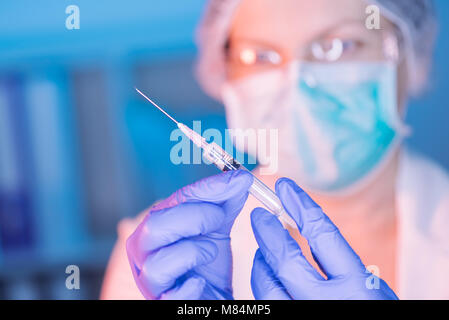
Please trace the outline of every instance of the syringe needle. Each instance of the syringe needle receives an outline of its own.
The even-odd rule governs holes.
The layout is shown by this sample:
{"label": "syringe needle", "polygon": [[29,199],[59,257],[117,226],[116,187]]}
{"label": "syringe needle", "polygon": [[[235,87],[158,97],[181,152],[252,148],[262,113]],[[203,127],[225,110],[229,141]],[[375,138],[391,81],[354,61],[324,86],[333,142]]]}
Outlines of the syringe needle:
{"label": "syringe needle", "polygon": [[185,125],[177,121],[172,117],[164,110],[139,90],[139,89],[135,88],[136,91],[140,94],[152,104],[168,117],[177,124],[177,127],[196,145],[201,148],[206,144],[205,140],[202,136],[195,132]]}
{"label": "syringe needle", "polygon": [[152,104],[157,108],[169,118],[173,121],[178,125],[180,123],[177,121],[172,117],[164,110],[160,107],[154,102],[139,90],[140,89],[135,88],[136,91]]}

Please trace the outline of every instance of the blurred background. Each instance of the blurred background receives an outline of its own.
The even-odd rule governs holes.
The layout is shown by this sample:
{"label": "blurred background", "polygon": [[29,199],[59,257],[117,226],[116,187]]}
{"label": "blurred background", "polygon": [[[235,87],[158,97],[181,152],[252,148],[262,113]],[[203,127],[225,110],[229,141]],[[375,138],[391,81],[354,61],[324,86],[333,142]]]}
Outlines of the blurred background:
{"label": "blurred background", "polygon": [[[184,123],[191,124],[193,120],[201,120],[203,127],[224,130],[226,126],[223,107],[203,94],[194,79],[193,72],[196,51],[193,39],[195,26],[202,12],[206,0],[183,0],[167,1],[145,0],[112,1],[102,0],[51,1],[3,0],[0,4],[0,299],[96,299],[99,295],[103,274],[116,237],[117,221],[128,216],[134,216],[156,200],[165,197],[178,188],[205,176],[218,173],[215,168],[203,165],[177,166],[169,162],[170,149],[176,143],[169,140],[174,125],[136,94],[134,86],[147,92]],[[437,0],[441,28],[430,87],[424,96],[413,101],[409,109],[408,122],[415,131],[407,144],[429,156],[449,170],[449,130],[447,126],[449,87],[446,77],[449,73],[449,1]],[[81,271],[81,290],[67,290],[65,285],[67,265],[78,265]],[[80,8],[80,30],[66,30],[66,7],[73,4]]]}

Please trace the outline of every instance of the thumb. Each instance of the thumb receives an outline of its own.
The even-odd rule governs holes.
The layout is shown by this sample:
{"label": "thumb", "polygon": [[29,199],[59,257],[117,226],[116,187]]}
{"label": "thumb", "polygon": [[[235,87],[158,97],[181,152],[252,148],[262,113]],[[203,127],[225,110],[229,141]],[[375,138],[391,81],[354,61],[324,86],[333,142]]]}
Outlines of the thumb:
{"label": "thumb", "polygon": [[182,203],[190,203],[209,202],[217,205],[221,205],[230,200],[243,194],[247,193],[253,181],[253,177],[251,173],[245,170],[238,170],[234,171],[230,171],[220,174],[208,177],[191,184],[180,189],[164,200],[158,203],[151,208],[151,211],[157,211],[174,207]]}
{"label": "thumb", "polygon": [[244,205],[248,197],[248,191],[253,182],[253,176],[249,171],[243,170],[238,170],[234,171],[230,171],[203,179],[185,187],[177,191],[169,197],[151,208],[151,212],[174,207],[180,204],[205,202],[214,204],[219,206],[225,211],[225,219],[221,227],[217,232],[228,234],[230,231],[234,222]]}

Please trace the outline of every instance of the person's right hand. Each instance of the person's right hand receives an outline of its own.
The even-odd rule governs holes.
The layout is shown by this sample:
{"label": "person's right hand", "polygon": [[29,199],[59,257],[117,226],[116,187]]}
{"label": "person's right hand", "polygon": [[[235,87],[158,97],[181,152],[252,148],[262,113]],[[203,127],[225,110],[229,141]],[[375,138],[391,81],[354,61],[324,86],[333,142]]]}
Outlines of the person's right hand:
{"label": "person's right hand", "polygon": [[255,237],[259,247],[254,259],[251,282],[254,295],[256,299],[270,299],[279,300],[290,299],[301,300],[305,299],[334,300],[342,299],[371,300],[377,299],[394,300],[399,299],[385,281],[370,273],[344,237],[318,204],[314,202],[310,196],[291,180],[282,177],[276,184],[276,192],[288,214],[295,221],[300,232],[307,240],[314,258],[326,278],[321,275],[307,260],[298,244],[282,226],[276,217],[263,208],[255,208],[250,216]]}
{"label": "person's right hand", "polygon": [[254,180],[250,173],[238,170],[207,178],[179,190],[168,198],[153,207],[132,235],[127,240],[127,252],[133,275],[138,287],[146,299],[232,299],[232,260],[229,235],[235,219],[243,207],[248,196],[248,190]]}

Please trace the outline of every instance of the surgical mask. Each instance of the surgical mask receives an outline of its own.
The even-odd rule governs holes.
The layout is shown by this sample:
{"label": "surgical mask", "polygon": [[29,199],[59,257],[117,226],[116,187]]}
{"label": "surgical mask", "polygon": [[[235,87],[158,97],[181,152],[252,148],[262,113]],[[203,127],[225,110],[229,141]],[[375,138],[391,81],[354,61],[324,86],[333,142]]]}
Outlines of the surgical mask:
{"label": "surgical mask", "polygon": [[[323,64],[294,62],[284,69],[279,69],[248,77],[225,85],[221,93],[226,108],[228,125],[232,129],[278,129],[279,134],[278,153],[278,175],[292,178],[310,190],[325,193],[348,192],[358,189],[371,180],[388,160],[407,131],[398,114],[397,101],[397,65],[387,62],[360,62]],[[237,144],[236,147],[257,157],[257,147]],[[234,137],[235,141],[244,141],[238,137]]]}

